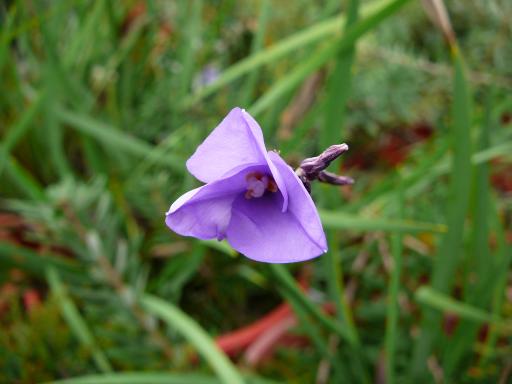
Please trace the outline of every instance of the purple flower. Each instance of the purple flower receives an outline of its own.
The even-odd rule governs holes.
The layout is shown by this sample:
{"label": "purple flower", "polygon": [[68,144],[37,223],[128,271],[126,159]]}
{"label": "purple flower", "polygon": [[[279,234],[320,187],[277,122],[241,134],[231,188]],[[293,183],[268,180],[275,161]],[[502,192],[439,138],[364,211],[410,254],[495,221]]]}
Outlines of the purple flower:
{"label": "purple flower", "polygon": [[226,239],[232,247],[253,260],[272,263],[283,263],[303,261],[316,257],[327,251],[326,238],[314,203],[300,179],[276,152],[266,150],[261,129],[258,124],[245,110],[234,108],[205,140],[187,162],[189,172],[206,184],[186,193],[173,203],[166,215],[166,225],[178,234],[203,239]]}

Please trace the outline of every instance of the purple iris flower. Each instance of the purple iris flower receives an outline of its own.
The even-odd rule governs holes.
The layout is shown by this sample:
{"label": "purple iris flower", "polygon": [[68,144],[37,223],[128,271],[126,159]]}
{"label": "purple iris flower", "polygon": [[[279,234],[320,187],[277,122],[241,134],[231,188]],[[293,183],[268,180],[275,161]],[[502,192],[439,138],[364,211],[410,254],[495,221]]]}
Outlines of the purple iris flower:
{"label": "purple iris flower", "polygon": [[166,215],[166,225],[178,234],[203,239],[226,239],[233,248],[253,260],[272,263],[285,263],[303,261],[316,257],[327,251],[326,239],[317,210],[303,183],[289,165],[275,151],[267,151],[260,126],[244,109],[234,108],[205,140],[188,160],[186,165],[190,173],[206,184],[184,194],[173,203]]}

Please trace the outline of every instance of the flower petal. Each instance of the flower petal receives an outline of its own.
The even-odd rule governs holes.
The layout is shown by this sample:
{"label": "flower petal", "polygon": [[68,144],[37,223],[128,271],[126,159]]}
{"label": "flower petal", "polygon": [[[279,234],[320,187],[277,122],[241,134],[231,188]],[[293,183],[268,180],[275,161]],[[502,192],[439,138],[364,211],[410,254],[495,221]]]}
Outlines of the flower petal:
{"label": "flower petal", "polygon": [[327,242],[320,218],[316,207],[310,195],[292,168],[275,152],[269,152],[270,159],[277,169],[283,179],[288,195],[288,209],[301,225],[310,238],[323,250],[327,251]]}
{"label": "flower petal", "polygon": [[248,200],[241,196],[237,197],[233,203],[231,220],[227,229],[227,239],[231,246],[249,258],[257,261],[273,263],[285,263],[303,261],[316,257],[325,252],[325,248],[316,242],[305,232],[304,227],[290,211],[282,212],[282,196],[278,194],[268,194],[260,198]]}
{"label": "flower petal", "polygon": [[327,242],[317,210],[309,194],[300,180],[294,172],[276,152],[269,152],[268,157],[280,176],[288,196],[288,209],[285,213],[280,209],[283,204],[283,196],[276,194],[268,194],[260,198],[249,200],[239,197],[233,202],[231,220],[227,229],[227,241],[236,249],[253,260],[275,263],[283,263],[303,261],[316,257],[327,251]]}
{"label": "flower petal", "polygon": [[[286,212],[288,208],[288,195],[285,182],[282,178],[280,172],[276,168],[276,167],[270,159],[269,154],[274,152],[265,152],[264,154],[266,163],[269,167],[274,180],[276,183],[281,194],[283,198],[282,207],[282,212]],[[247,123],[251,127],[251,131],[256,131],[261,132],[261,128],[252,116],[244,110],[242,110],[242,114],[245,119]],[[266,151],[265,147],[262,148]]]}
{"label": "flower petal", "polygon": [[266,151],[264,144],[263,137],[260,127],[256,125],[248,124],[244,116],[244,111],[239,108],[234,108],[210,134],[197,149],[193,155],[189,158],[186,165],[190,173],[200,180],[206,183],[214,181],[219,179],[234,168],[244,165],[255,164],[264,164],[267,162],[265,157]]}
{"label": "flower petal", "polygon": [[268,172],[267,166],[254,166],[252,167],[239,167],[231,172],[224,178],[195,189],[184,194],[172,204],[166,215],[166,223],[169,228],[180,235],[187,236],[191,236],[202,239],[209,239],[216,238],[220,240],[225,237],[227,227],[231,219],[231,212],[232,204],[236,197],[246,191],[246,183],[245,178],[248,173],[255,172]]}
{"label": "flower petal", "polygon": [[194,154],[187,161],[187,168],[191,174],[201,181],[208,183],[219,179],[235,168],[245,165],[268,165],[275,181],[283,197],[283,212],[287,209],[288,200],[287,193],[284,183],[274,165],[270,160],[266,150],[262,130],[256,121],[244,110],[237,107],[231,110],[221,123],[217,126],[196,150]]}

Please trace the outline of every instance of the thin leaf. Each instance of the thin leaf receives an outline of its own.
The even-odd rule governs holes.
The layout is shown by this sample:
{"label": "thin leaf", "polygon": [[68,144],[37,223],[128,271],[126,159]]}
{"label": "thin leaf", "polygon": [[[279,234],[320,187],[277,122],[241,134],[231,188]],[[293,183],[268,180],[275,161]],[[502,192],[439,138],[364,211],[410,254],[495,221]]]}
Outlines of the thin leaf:
{"label": "thin leaf", "polygon": [[26,196],[33,200],[45,200],[46,197],[42,187],[29,171],[24,168],[13,156],[7,155],[4,159],[4,164],[6,175]]}
{"label": "thin leaf", "polygon": [[445,233],[447,230],[447,226],[443,224],[427,223],[409,220],[389,219],[375,218],[358,216],[341,212],[319,210],[320,216],[323,224],[326,229],[343,229],[357,231],[375,231],[398,232],[422,232]]}
{"label": "thin leaf", "polygon": [[[470,96],[462,58],[458,50],[453,49],[454,82],[453,119],[451,137],[451,143],[454,156],[451,173],[450,199],[448,204],[448,231],[443,238],[436,257],[432,277],[432,288],[442,293],[447,293],[453,284],[455,271],[461,258],[461,253],[465,220],[469,204],[469,193],[471,181],[471,144],[470,131],[471,123]],[[421,324],[421,335],[415,348],[412,369],[412,373],[416,378],[423,377],[427,369],[425,362],[441,329],[439,314],[427,309]]]}
{"label": "thin leaf", "polygon": [[351,339],[352,335],[348,333],[346,329],[342,325],[328,317],[308,298],[305,295],[298,286],[290,274],[283,265],[277,264],[270,264],[269,266],[271,271],[279,284],[281,284],[282,288],[292,296],[307,312],[321,323],[324,327],[337,334],[354,346],[357,344],[357,340]]}
{"label": "thin leaf", "polygon": [[[152,372],[121,372],[117,373],[98,375],[89,375],[54,381],[50,383],[57,384],[217,384],[222,383],[217,378],[209,376],[203,374],[191,373]],[[248,384],[277,384],[276,382],[263,379],[258,377],[248,376],[246,380]]]}
{"label": "thin leaf", "polygon": [[[492,296],[492,284],[496,278],[490,261],[492,257],[489,244],[489,232],[490,192],[489,163],[483,163],[475,167],[473,194],[473,224],[470,247],[464,261],[466,268],[466,279],[464,289],[464,301],[470,305],[486,308]],[[454,377],[457,366],[465,355],[471,350],[471,344],[477,341],[478,326],[467,322],[461,322],[456,329],[455,334],[443,349],[444,353],[443,364],[447,377]],[[479,150],[485,150],[489,145],[490,137],[492,106],[492,97],[488,95],[485,116],[478,142]]]}
{"label": "thin leaf", "polygon": [[[216,91],[221,89],[231,82],[265,64],[271,63],[296,50],[304,47],[314,42],[324,40],[338,33],[344,22],[344,16],[341,16],[319,22],[310,27],[287,38],[257,54],[240,61],[222,73],[216,81],[192,95],[186,97],[182,103],[182,108],[187,108],[203,99]],[[361,11],[363,16],[373,13],[388,4],[390,0],[379,0],[364,6]]]}
{"label": "thin leaf", "polygon": [[6,242],[0,241],[0,264],[7,266],[20,268],[44,279],[46,272],[46,268],[50,267],[55,269],[67,277],[76,279],[82,275],[82,268],[74,261],[61,258],[49,254],[36,252],[32,249],[19,246]]}
{"label": "thin leaf", "polygon": [[[262,0],[260,7],[260,13],[258,21],[258,25],[254,39],[251,48],[251,56],[255,55],[262,50],[263,46],[267,23],[272,9],[270,0]],[[252,100],[254,91],[259,75],[259,71],[252,71],[248,76],[247,81],[245,82],[243,90],[241,90],[242,94],[240,97],[241,103],[240,105],[245,106],[249,105]]]}
{"label": "thin leaf", "polygon": [[366,33],[377,27],[381,22],[392,15],[410,0],[392,0],[380,9],[362,20],[356,23],[344,33],[341,38],[327,42],[325,46],[320,49],[307,60],[292,71],[275,84],[261,97],[255,103],[250,109],[251,113],[256,116],[275,103],[281,97],[285,95],[292,90],[306,78],[310,74],[322,66],[335,54],[351,48],[357,39]]}
{"label": "thin leaf", "polygon": [[183,172],[183,160],[171,154],[167,154],[165,158],[160,156],[156,157],[153,146],[135,137],[130,136],[104,123],[98,121],[86,116],[62,109],[58,109],[57,114],[61,120],[80,132],[98,140],[108,146],[144,158],[148,158],[158,164],[166,166],[176,171]]}
{"label": "thin leaf", "polygon": [[191,374],[159,372],[124,372],[102,375],[90,375],[54,381],[50,382],[56,384],[185,384],[218,384],[221,382],[217,379],[209,376],[196,374]]}
{"label": "thin leaf", "polygon": [[24,136],[32,126],[33,121],[39,112],[46,96],[45,92],[41,92],[25,111],[19,120],[8,129],[0,144],[0,177],[4,167],[6,165],[7,159],[11,151]]}
{"label": "thin leaf", "polygon": [[[358,38],[347,49],[340,48],[334,70],[327,83],[327,105],[324,125],[320,133],[320,148],[326,148],[333,144],[343,142],[342,136],[345,120],[347,102],[351,91],[352,69]],[[332,229],[326,232],[329,247],[329,251],[324,255],[323,260],[324,271],[329,294],[336,307],[336,314],[339,321],[346,327],[352,338],[360,344],[358,331],[355,326],[352,311],[346,300],[344,281],[344,275],[341,262],[341,250],[338,244],[338,232]],[[346,15],[346,22],[342,33],[348,33],[357,21],[359,10],[359,0],[350,0],[347,4]],[[361,359],[353,358],[349,366],[354,367],[358,381],[370,382],[367,373],[367,368],[363,367]],[[326,191],[323,196],[328,207],[333,208],[338,201],[334,188]],[[339,169],[339,159],[331,165],[335,169]]]}
{"label": "thin leaf", "polygon": [[177,307],[159,298],[149,295],[142,296],[142,303],[148,312],[160,318],[170,327],[174,328],[184,336],[198,351],[211,366],[221,380],[226,383],[244,383],[243,377],[239,374],[236,368],[226,356],[214,343],[207,333],[191,318]]}
{"label": "thin leaf", "polygon": [[[392,236],[392,247],[393,263],[388,290],[388,297],[386,323],[385,352],[386,366],[386,377],[387,383],[395,383],[396,346],[399,340],[398,330],[399,310],[399,297],[400,281],[402,269],[402,254],[403,250],[401,233],[394,233]],[[398,184],[398,191],[396,201],[400,218],[404,216],[405,202],[403,187],[399,179]]]}
{"label": "thin leaf", "polygon": [[507,333],[512,332],[512,322],[508,321],[508,322],[485,311],[454,299],[437,291],[430,287],[422,286],[415,293],[416,300],[433,308],[440,311],[449,312],[453,313],[465,319],[481,323],[491,323],[500,330]]}
{"label": "thin leaf", "polygon": [[65,319],[73,333],[86,349],[91,352],[93,359],[99,370],[103,372],[111,372],[112,368],[108,360],[102,350],[100,349],[86,323],[75,305],[68,295],[64,286],[61,281],[58,273],[56,269],[52,267],[48,267],[46,273],[48,282],[52,291],[56,298]]}

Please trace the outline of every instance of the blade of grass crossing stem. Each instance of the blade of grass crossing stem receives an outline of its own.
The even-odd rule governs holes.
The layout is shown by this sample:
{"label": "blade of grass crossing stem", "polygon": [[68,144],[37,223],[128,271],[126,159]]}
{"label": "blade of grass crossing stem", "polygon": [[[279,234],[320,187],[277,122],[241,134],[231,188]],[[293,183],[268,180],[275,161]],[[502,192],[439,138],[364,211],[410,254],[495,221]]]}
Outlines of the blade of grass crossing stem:
{"label": "blade of grass crossing stem", "polygon": [[[452,57],[454,68],[454,86],[452,128],[450,137],[453,154],[453,160],[451,172],[451,183],[449,191],[449,199],[446,205],[448,210],[448,231],[443,238],[434,262],[432,277],[432,288],[444,294],[448,293],[453,284],[455,271],[461,259],[460,255],[462,247],[464,224],[468,208],[471,179],[471,151],[470,128],[471,121],[470,102],[470,96],[462,58],[459,51],[456,46],[452,48]],[[441,329],[439,313],[425,308],[421,327],[420,336],[415,348],[411,370],[412,376],[418,379],[427,376],[426,362]]]}
{"label": "blade of grass crossing stem", "polygon": [[75,305],[68,295],[65,288],[60,279],[58,272],[52,267],[48,267],[46,273],[48,283],[57,300],[57,302],[61,309],[64,318],[77,338],[87,350],[91,352],[94,361],[99,370],[103,372],[111,372],[112,368],[107,358],[97,344],[85,321]]}
{"label": "blade of grass crossing stem", "polygon": [[375,28],[381,22],[395,13],[410,0],[395,0],[388,2],[388,4],[378,11],[364,19],[356,23],[345,32],[340,38],[336,38],[328,42],[307,60],[302,64],[298,66],[286,76],[279,81],[266,92],[264,96],[260,97],[249,110],[253,115],[257,116],[283,96],[287,94],[297,86],[310,74],[319,68],[338,52],[351,48],[356,40],[366,33]]}
{"label": "blade of grass crossing stem", "polygon": [[[392,245],[393,265],[389,284],[386,323],[385,350],[385,359],[386,365],[385,374],[387,383],[395,383],[395,358],[397,341],[399,338],[397,331],[398,330],[399,308],[398,297],[400,285],[400,281],[402,266],[402,236],[399,232],[392,234]],[[398,192],[396,195],[396,205],[401,219],[404,215],[405,196],[401,179],[397,182]]]}
{"label": "blade of grass crossing stem", "polygon": [[[258,21],[257,30],[253,42],[251,49],[251,56],[255,55],[260,52],[263,46],[267,23],[269,18],[271,9],[270,0],[262,0],[260,8],[260,15]],[[255,87],[258,79],[259,71],[252,71],[248,76],[243,89],[242,94],[240,98],[241,102],[241,105],[245,107],[249,105],[252,100]]]}
{"label": "blade of grass crossing stem", "polygon": [[[271,63],[296,50],[318,41],[326,40],[338,33],[344,22],[344,15],[319,22],[303,31],[297,33],[287,38],[257,54],[249,57],[232,66],[221,74],[217,80],[211,84],[205,87],[195,94],[187,96],[180,107],[185,108],[189,107],[215,92],[223,88],[228,84],[249,72],[253,71],[263,65]],[[391,1],[389,0],[379,0],[364,5],[361,10],[361,14],[365,17],[369,15],[376,14],[387,7]]]}
{"label": "blade of grass crossing stem", "polygon": [[282,98],[277,100],[275,104],[270,107],[267,112],[262,118],[263,125],[262,129],[263,131],[264,137],[274,137],[276,133],[277,126],[279,125],[280,117],[282,113],[288,105],[289,101],[287,98]]}
{"label": "blade of grass crossing stem", "polygon": [[[490,192],[489,173],[489,163],[483,163],[475,167],[473,191],[472,214],[473,220],[471,241],[465,262],[468,272],[465,280],[464,299],[468,304],[485,308],[491,299],[493,282],[495,277],[491,262],[492,257],[489,245]],[[454,335],[442,349],[444,354],[443,365],[447,377],[452,379],[461,360],[470,348],[471,344],[477,341],[478,326],[469,322],[461,322],[457,327]],[[492,107],[492,91],[488,93],[485,116],[481,126],[480,138],[478,142],[478,150],[486,150],[490,144],[490,130]]]}
{"label": "blade of grass crossing stem", "polygon": [[[354,44],[343,50],[339,50],[336,65],[328,83],[327,107],[324,126],[320,133],[321,149],[326,148],[330,145],[344,142],[341,138],[347,101],[350,94],[350,85],[352,74],[352,68],[355,52],[356,39]],[[345,299],[343,280],[343,272],[341,268],[341,255],[336,230],[331,230],[326,233],[330,249],[322,258],[329,295],[335,304],[338,319],[346,327],[352,338],[359,344],[359,336],[355,327],[351,310]],[[344,27],[344,34],[357,22],[359,4],[359,0],[349,0],[347,8],[346,23]],[[334,188],[326,190],[323,196],[327,198],[326,205],[332,209],[339,199]]]}
{"label": "blade of grass crossing stem", "polygon": [[512,322],[504,320],[490,313],[465,303],[458,301],[447,295],[441,293],[427,286],[422,286],[415,293],[416,300],[433,308],[438,311],[454,313],[464,319],[479,323],[490,323],[497,327],[501,330],[508,333],[512,331]]}
{"label": "blade of grass crossing stem", "polygon": [[244,383],[244,380],[235,367],[222,351],[218,348],[208,334],[190,317],[172,304],[161,299],[150,295],[146,295],[142,297],[142,304],[149,313],[160,318],[170,327],[174,328],[184,336],[198,351],[209,364],[223,382],[231,384]]}
{"label": "blade of grass crossing stem", "polygon": [[248,109],[253,116],[258,116],[268,108],[274,105],[282,97],[288,94],[296,87],[310,74],[325,64],[328,60],[334,56],[337,50],[339,43],[335,38],[327,42],[313,54],[301,64],[295,67],[290,73],[279,80],[262,96]]}
{"label": "blade of grass crossing stem", "polygon": [[[284,39],[255,55],[252,55],[231,66],[219,76],[217,80],[211,84],[203,88],[195,94],[189,95],[182,101],[181,108],[187,108],[200,101],[215,92],[223,88],[230,83],[244,75],[252,71],[257,70],[260,66],[274,62],[286,55],[315,42],[328,39],[339,33],[344,21],[344,15],[319,22],[304,30]],[[388,4],[391,0],[378,0],[362,6],[361,12],[364,17],[370,14],[377,12]]]}

